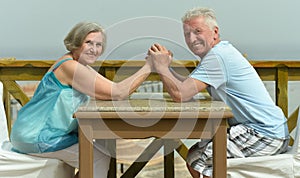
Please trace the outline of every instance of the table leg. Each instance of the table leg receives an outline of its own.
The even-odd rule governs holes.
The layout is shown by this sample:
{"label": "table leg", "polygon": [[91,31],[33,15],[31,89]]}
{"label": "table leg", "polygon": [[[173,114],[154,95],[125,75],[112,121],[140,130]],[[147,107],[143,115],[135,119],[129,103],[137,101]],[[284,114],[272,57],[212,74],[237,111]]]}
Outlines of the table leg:
{"label": "table leg", "polygon": [[179,140],[177,140],[179,145],[176,149],[177,153],[185,160],[187,159],[187,157],[189,149],[186,145]]}
{"label": "table leg", "polygon": [[174,147],[172,140],[164,140],[164,177],[167,178],[174,178],[174,149],[176,149],[176,147]]}
{"label": "table leg", "polygon": [[111,157],[110,162],[110,166],[108,174],[108,178],[116,178],[117,176],[117,169],[116,152],[116,140],[114,139],[110,139],[112,140],[106,140],[108,144],[107,147],[108,151],[109,150]]}
{"label": "table leg", "polygon": [[216,178],[225,178],[227,173],[227,141],[226,126],[226,122],[224,119],[220,125],[219,125],[213,138],[213,177]]}
{"label": "table leg", "polygon": [[93,147],[92,130],[91,126],[85,125],[80,125],[79,128],[79,177],[82,178],[93,178]]}

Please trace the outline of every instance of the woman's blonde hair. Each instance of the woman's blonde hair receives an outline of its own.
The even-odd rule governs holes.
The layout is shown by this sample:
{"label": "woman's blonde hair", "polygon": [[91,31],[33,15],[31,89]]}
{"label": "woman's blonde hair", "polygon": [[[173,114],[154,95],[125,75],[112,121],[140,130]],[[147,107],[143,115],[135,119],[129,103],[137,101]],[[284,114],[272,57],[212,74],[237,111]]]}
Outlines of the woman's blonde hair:
{"label": "woman's blonde hair", "polygon": [[100,32],[102,33],[103,43],[103,48],[101,54],[104,52],[106,45],[106,35],[103,28],[98,24],[94,22],[81,22],[77,24],[76,24],[67,35],[64,40],[64,44],[67,50],[71,52],[76,49],[80,48],[81,47],[83,42],[87,35],[93,32]]}

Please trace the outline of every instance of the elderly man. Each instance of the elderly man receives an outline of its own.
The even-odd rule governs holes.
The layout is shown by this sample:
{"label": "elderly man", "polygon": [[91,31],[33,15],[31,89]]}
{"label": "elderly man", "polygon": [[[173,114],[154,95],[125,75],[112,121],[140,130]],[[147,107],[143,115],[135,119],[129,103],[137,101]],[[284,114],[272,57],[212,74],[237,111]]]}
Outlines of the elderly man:
{"label": "elderly man", "polygon": [[[165,47],[159,44],[155,44],[151,46],[148,52],[148,57],[152,62],[156,70],[174,101],[179,102],[189,101],[197,93],[205,89],[209,92],[213,99],[224,101],[232,110],[234,118],[230,119],[227,140],[227,158],[249,157],[278,154],[286,151],[289,140],[288,131],[285,117],[281,109],[275,105],[261,80],[255,70],[237,49],[227,41],[221,41],[219,33],[219,29],[214,12],[214,11],[208,8],[195,8],[188,11],[182,18],[185,41],[190,50],[201,59],[199,64],[191,74],[186,78],[180,77],[169,66],[172,60],[170,53]],[[211,140],[201,140],[190,148],[187,160],[187,165],[190,172],[193,177],[198,178],[202,175],[206,177],[212,177],[212,144]]]}

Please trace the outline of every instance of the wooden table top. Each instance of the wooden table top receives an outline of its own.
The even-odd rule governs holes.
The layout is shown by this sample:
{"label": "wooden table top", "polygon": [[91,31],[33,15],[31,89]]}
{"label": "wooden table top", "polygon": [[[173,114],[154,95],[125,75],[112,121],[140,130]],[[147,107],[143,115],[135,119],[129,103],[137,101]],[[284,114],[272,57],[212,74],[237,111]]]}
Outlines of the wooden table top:
{"label": "wooden table top", "polygon": [[[231,109],[222,101],[212,101],[208,94],[197,94],[192,101],[179,103],[173,101],[167,93],[133,93],[128,99],[119,101],[113,101],[91,100],[86,106],[80,107],[76,115],[79,119],[80,118],[91,117],[91,113],[97,113],[101,112],[101,118],[106,117],[105,113],[111,115],[118,112],[123,113],[123,116],[126,117],[126,113],[136,113],[134,112],[143,113],[180,113],[193,113],[194,117],[199,117],[194,114],[197,113],[207,113],[202,116],[205,117],[211,113],[222,113],[222,117],[228,118],[232,117]],[[152,115],[148,116],[151,117]]]}

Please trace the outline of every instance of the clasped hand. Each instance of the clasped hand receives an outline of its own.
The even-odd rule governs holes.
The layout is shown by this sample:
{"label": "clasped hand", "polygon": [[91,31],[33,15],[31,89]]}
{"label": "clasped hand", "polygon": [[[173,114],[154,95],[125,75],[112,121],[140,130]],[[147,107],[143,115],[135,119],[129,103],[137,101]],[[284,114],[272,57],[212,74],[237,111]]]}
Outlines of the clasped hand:
{"label": "clasped hand", "polygon": [[169,68],[170,65],[172,60],[173,54],[170,50],[168,50],[163,46],[159,44],[153,44],[148,50],[148,54],[146,58],[147,62],[149,62],[152,67],[152,70],[158,72],[167,68]]}

